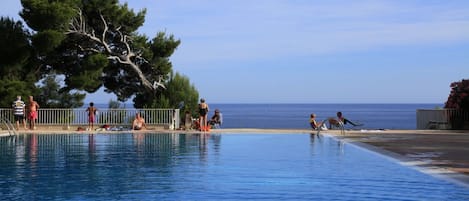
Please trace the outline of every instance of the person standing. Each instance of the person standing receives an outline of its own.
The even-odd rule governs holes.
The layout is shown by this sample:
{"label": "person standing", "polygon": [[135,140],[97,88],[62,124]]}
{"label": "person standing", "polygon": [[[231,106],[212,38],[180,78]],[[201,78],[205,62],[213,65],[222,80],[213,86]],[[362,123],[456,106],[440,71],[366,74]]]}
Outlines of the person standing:
{"label": "person standing", "polygon": [[96,116],[97,109],[98,108],[94,107],[94,103],[92,102],[90,102],[89,107],[85,110],[88,112],[88,116],[89,128],[91,130],[93,130],[95,118]]}
{"label": "person standing", "polygon": [[209,111],[209,107],[207,103],[205,103],[205,99],[201,98],[203,99],[200,99],[199,108],[199,112],[200,130],[203,131],[208,131],[209,129],[208,130],[207,120],[207,116]]}
{"label": "person standing", "polygon": [[35,130],[36,128],[36,121],[38,117],[38,110],[40,106],[39,105],[35,100],[34,102],[33,96],[29,96],[28,113],[28,118],[31,130]]}
{"label": "person standing", "polygon": [[19,130],[19,125],[20,121],[21,121],[25,130],[28,128],[26,128],[25,115],[25,103],[21,100],[21,96],[17,96],[17,100],[13,102],[12,106],[14,111],[14,116],[16,123],[16,129]]}

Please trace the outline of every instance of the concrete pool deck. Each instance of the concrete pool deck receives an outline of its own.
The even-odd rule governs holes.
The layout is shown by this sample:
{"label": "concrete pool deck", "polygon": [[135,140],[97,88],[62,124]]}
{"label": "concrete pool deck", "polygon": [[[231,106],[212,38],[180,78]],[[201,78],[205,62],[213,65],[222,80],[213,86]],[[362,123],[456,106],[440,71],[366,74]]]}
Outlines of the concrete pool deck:
{"label": "concrete pool deck", "polygon": [[[418,168],[424,172],[451,179],[461,183],[469,187],[469,131],[437,130],[347,130],[344,136],[337,130],[329,130],[327,131],[321,131],[321,134],[331,135],[342,141],[351,143],[370,150],[396,159],[403,164]],[[241,133],[270,134],[292,133],[297,134],[315,134],[318,132],[305,129],[214,129],[207,133],[216,134],[237,134]],[[81,133],[85,134],[98,133],[129,133],[129,131],[83,131],[63,130],[60,128],[39,128],[39,130],[20,130],[19,134],[30,134],[35,133],[39,134],[58,133]],[[136,132],[181,133],[201,133],[197,131],[171,130],[160,129],[156,129]],[[0,135],[9,135],[4,131],[0,131]]]}

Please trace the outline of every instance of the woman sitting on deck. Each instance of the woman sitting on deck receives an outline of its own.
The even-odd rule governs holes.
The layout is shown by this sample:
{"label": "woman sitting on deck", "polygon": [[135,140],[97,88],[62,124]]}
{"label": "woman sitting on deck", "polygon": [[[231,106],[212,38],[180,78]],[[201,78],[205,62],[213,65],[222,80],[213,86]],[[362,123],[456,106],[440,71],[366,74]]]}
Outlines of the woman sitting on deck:
{"label": "woman sitting on deck", "polygon": [[147,129],[144,118],[140,116],[140,112],[139,114],[137,111],[136,116],[133,122],[132,126],[132,130],[140,130],[144,128]]}
{"label": "woman sitting on deck", "polygon": [[219,129],[222,124],[223,120],[222,115],[219,109],[216,109],[214,114],[209,122],[209,124],[213,126],[215,128]]}
{"label": "woman sitting on deck", "polygon": [[327,128],[324,123],[324,122],[317,123],[315,117],[316,119],[316,115],[313,112],[310,116],[309,122],[312,129],[315,130],[319,130],[317,129],[323,130],[327,130]]}

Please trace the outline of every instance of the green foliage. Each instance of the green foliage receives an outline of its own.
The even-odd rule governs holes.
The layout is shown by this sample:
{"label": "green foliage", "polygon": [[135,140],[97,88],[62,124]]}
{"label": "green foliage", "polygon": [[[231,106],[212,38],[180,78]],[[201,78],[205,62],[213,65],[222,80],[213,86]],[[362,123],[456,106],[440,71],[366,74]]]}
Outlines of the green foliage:
{"label": "green foliage", "polygon": [[61,32],[54,30],[46,30],[35,34],[32,38],[32,42],[37,51],[42,52],[40,53],[45,54],[53,50],[61,44],[65,37],[65,35]]}
{"label": "green foliage", "polygon": [[159,32],[156,36],[152,41],[151,45],[151,49],[153,53],[153,59],[162,58],[167,58],[171,56],[179,45],[180,44],[180,40],[176,40],[173,35],[168,36],[163,32]]}
{"label": "green foliage", "polygon": [[[136,39],[136,49],[144,55],[149,64],[141,61],[135,62],[140,64],[140,68],[145,75],[150,80],[159,80],[160,76],[166,80],[169,76],[172,70],[172,65],[168,58],[180,43],[180,40],[175,40],[173,35],[168,36],[164,33],[159,33],[155,39],[153,39],[153,43],[146,42],[146,36],[134,36]],[[135,73],[132,71],[122,71],[118,64],[114,63],[110,63],[110,65],[104,69],[105,75],[103,78],[104,85],[106,89],[106,92],[111,92],[117,95],[117,96],[120,101],[124,101],[137,94],[153,94],[147,98],[153,97],[154,92],[149,92],[143,88]],[[149,107],[153,104],[143,104]],[[124,67],[124,69],[128,69],[128,67]],[[168,48],[174,48],[171,50]],[[136,105],[140,105],[137,102]]]}
{"label": "green foliage", "polygon": [[[458,110],[469,111],[469,79],[463,79],[463,80],[456,82],[451,83],[450,88],[451,86],[451,91],[445,104],[445,108],[457,109]],[[454,113],[449,113],[448,120],[451,124],[451,129],[463,129],[467,128],[466,121],[467,117],[464,117],[465,112],[456,112]]]}
{"label": "green foliage", "polygon": [[184,110],[193,112],[197,110],[198,104],[199,94],[195,86],[191,84],[188,77],[176,73],[169,81],[167,90],[163,93],[172,98],[170,100],[170,105],[174,108],[178,108],[181,102],[185,103],[184,104]]}
{"label": "green foliage", "polygon": [[[107,91],[116,94],[119,101],[124,101],[135,96],[135,105],[150,107],[158,107],[175,108],[182,101],[188,108],[196,106],[198,93],[194,86],[190,84],[188,79],[177,74],[171,75],[172,65],[169,59],[181,42],[173,36],[160,31],[151,41],[146,35],[139,35],[136,31],[144,24],[146,9],[135,12],[125,4],[119,4],[119,0],[63,0],[59,1],[45,0],[21,0],[23,7],[20,15],[31,30],[31,33],[19,22],[4,18],[0,18],[0,37],[7,39],[0,41],[0,80],[6,81],[0,87],[0,104],[9,103],[16,95],[20,94],[25,96],[34,95],[44,107],[77,107],[83,104],[84,95],[76,91],[96,92],[103,85]],[[167,89],[149,90],[148,83],[161,80],[167,85]],[[40,88],[35,86],[40,79],[44,81]],[[58,81],[57,76],[64,79]],[[48,75],[54,72],[58,75]]]}
{"label": "green foliage", "polygon": [[[127,46],[122,43],[124,35],[131,36],[144,23],[145,9],[136,13],[128,8],[127,4],[122,5],[116,0],[68,0],[56,1],[34,0],[22,0],[23,8],[21,15],[30,28],[37,32],[32,37],[33,46],[41,57],[40,62],[41,72],[47,73],[52,70],[65,76],[65,88],[69,90],[76,89],[94,92],[102,86],[104,80],[102,76],[113,76],[119,73],[124,74],[119,78],[134,77],[136,75],[129,72],[128,64],[116,63],[109,63],[109,56],[119,56],[127,51]],[[131,79],[117,84],[132,85],[123,89],[131,88],[135,91],[139,80]],[[127,91],[123,93],[121,99],[125,99],[133,95]],[[103,41],[92,40],[90,36],[95,36]],[[134,47],[129,39],[130,48],[134,52]],[[75,34],[69,34],[75,28]],[[102,72],[106,68],[110,73]],[[114,52],[107,52],[110,48]],[[120,90],[118,85],[116,91]]]}
{"label": "green foliage", "polygon": [[20,12],[20,16],[22,17],[29,27],[36,31],[41,32],[47,30],[60,30],[64,31],[70,21],[72,17],[76,15],[76,4],[79,2],[75,0],[47,1],[45,0],[21,0],[23,7],[22,11]]}
{"label": "green foliage", "polygon": [[451,91],[449,96],[445,104],[445,108],[452,108],[456,109],[469,110],[469,80],[463,79],[462,81],[456,82],[451,83],[450,88],[451,86]]}
{"label": "green foliage", "polygon": [[23,100],[28,99],[24,97],[27,97],[36,93],[36,89],[32,83],[18,80],[2,79],[0,79],[0,91],[0,107],[3,107],[10,108],[12,103],[16,100],[16,96],[20,95],[21,96],[23,97]]}
{"label": "green foliage", "polygon": [[103,25],[101,19],[99,15],[102,14],[106,19],[109,23],[109,28],[112,29],[119,27],[122,33],[127,34],[135,32],[138,28],[142,26],[145,20],[146,9],[142,10],[136,13],[131,9],[129,9],[127,3],[119,6],[119,1],[115,0],[81,0],[77,7],[81,9],[85,15],[87,23],[89,26],[94,28],[96,32],[101,33],[103,29]]}
{"label": "green foliage", "polygon": [[59,108],[75,108],[83,106],[83,101],[86,95],[78,92],[71,92],[62,90],[59,84],[62,81],[54,74],[49,74],[42,82],[42,87],[39,88],[40,90],[39,96],[35,98],[42,107]]}
{"label": "green foliage", "polygon": [[[178,73],[171,75],[170,79],[167,83],[167,89],[161,93],[157,94],[143,93],[136,96],[134,100],[134,107],[139,108],[178,108],[193,112],[197,109],[198,101],[199,94],[195,87],[190,83],[189,78]],[[182,102],[184,104],[184,108],[180,108]],[[153,97],[155,98],[148,98]]]}
{"label": "green foliage", "polygon": [[[150,45],[150,49],[152,54],[151,59],[151,63],[156,67],[156,71],[163,75],[169,75],[172,69],[172,65],[169,58],[174,52],[179,45],[181,40],[176,40],[173,35],[168,36],[163,32],[159,32],[155,38],[154,37]],[[169,77],[164,77],[165,80]]]}
{"label": "green foliage", "polygon": [[[105,66],[94,68],[87,68],[87,62],[80,62],[97,54],[103,54],[111,57],[116,56],[122,59],[128,56],[129,50],[138,55],[144,55],[143,59],[132,55],[131,61],[139,67],[149,81],[157,80],[161,75],[166,76],[171,70],[171,65],[168,59],[179,43],[173,36],[167,37],[162,33],[158,34],[153,46],[144,36],[140,36],[134,32],[144,23],[146,9],[135,13],[127,4],[119,5],[118,0],[72,0],[56,2],[40,0],[23,0],[24,9],[21,14],[31,28],[38,32],[33,38],[40,54],[48,54],[42,59],[45,66],[49,66],[56,71],[65,75],[65,83],[69,89],[83,89],[89,92],[93,92],[103,84],[109,92],[115,93],[120,100],[126,100],[143,89],[135,71],[126,62],[116,62],[115,58],[105,57],[114,61]],[[61,35],[56,33],[67,33],[71,27],[75,30],[74,34],[67,34],[66,38],[62,40]],[[45,17],[52,21],[38,20]],[[52,49],[56,49],[54,53],[48,53]],[[89,36],[98,36],[94,40]],[[124,40],[123,36],[130,36]],[[122,41],[126,41],[130,46],[130,47]],[[102,68],[104,72],[97,72]],[[55,11],[48,12],[51,8]],[[97,75],[103,75],[102,79]],[[91,78],[86,81],[86,77]]]}
{"label": "green foliage", "polygon": [[75,89],[84,90],[88,92],[95,92],[101,87],[102,83],[101,77],[103,72],[103,68],[108,65],[108,60],[104,55],[100,54],[95,54],[93,55],[89,55],[84,58],[81,63],[76,65],[74,68],[70,68],[66,70],[70,76],[66,77],[65,82],[69,88]]}
{"label": "green foliage", "polygon": [[[12,72],[8,72],[4,71],[9,67],[11,67],[17,64],[25,64],[29,58],[31,54],[29,40],[29,34],[24,28],[21,22],[19,21],[16,22],[12,19],[1,17],[0,20],[0,71],[1,69],[0,75],[4,75]],[[12,70],[14,71],[19,72],[21,68],[17,68]]]}
{"label": "green foliage", "polygon": [[20,21],[16,22],[12,19],[2,17],[0,20],[0,36],[2,39],[0,42],[0,107],[11,107],[12,101],[16,100],[16,96],[19,95],[23,97],[27,97],[30,95],[36,95],[37,90],[34,84],[36,81],[35,76],[32,76],[35,70],[28,64],[32,54],[31,47],[29,43],[29,34],[25,29]]}

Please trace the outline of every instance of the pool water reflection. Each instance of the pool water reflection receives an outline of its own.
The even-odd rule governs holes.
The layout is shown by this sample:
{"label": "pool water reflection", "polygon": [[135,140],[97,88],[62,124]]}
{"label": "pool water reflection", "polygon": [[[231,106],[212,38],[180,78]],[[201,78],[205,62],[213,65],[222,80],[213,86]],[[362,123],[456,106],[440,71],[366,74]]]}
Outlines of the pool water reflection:
{"label": "pool water reflection", "polygon": [[399,165],[393,161],[325,136],[290,134],[164,134],[127,133],[129,134],[54,134],[40,135],[36,134],[5,138],[0,138],[0,192],[3,200],[225,200],[257,199],[286,200],[469,200],[469,189],[424,174],[413,169]]}

